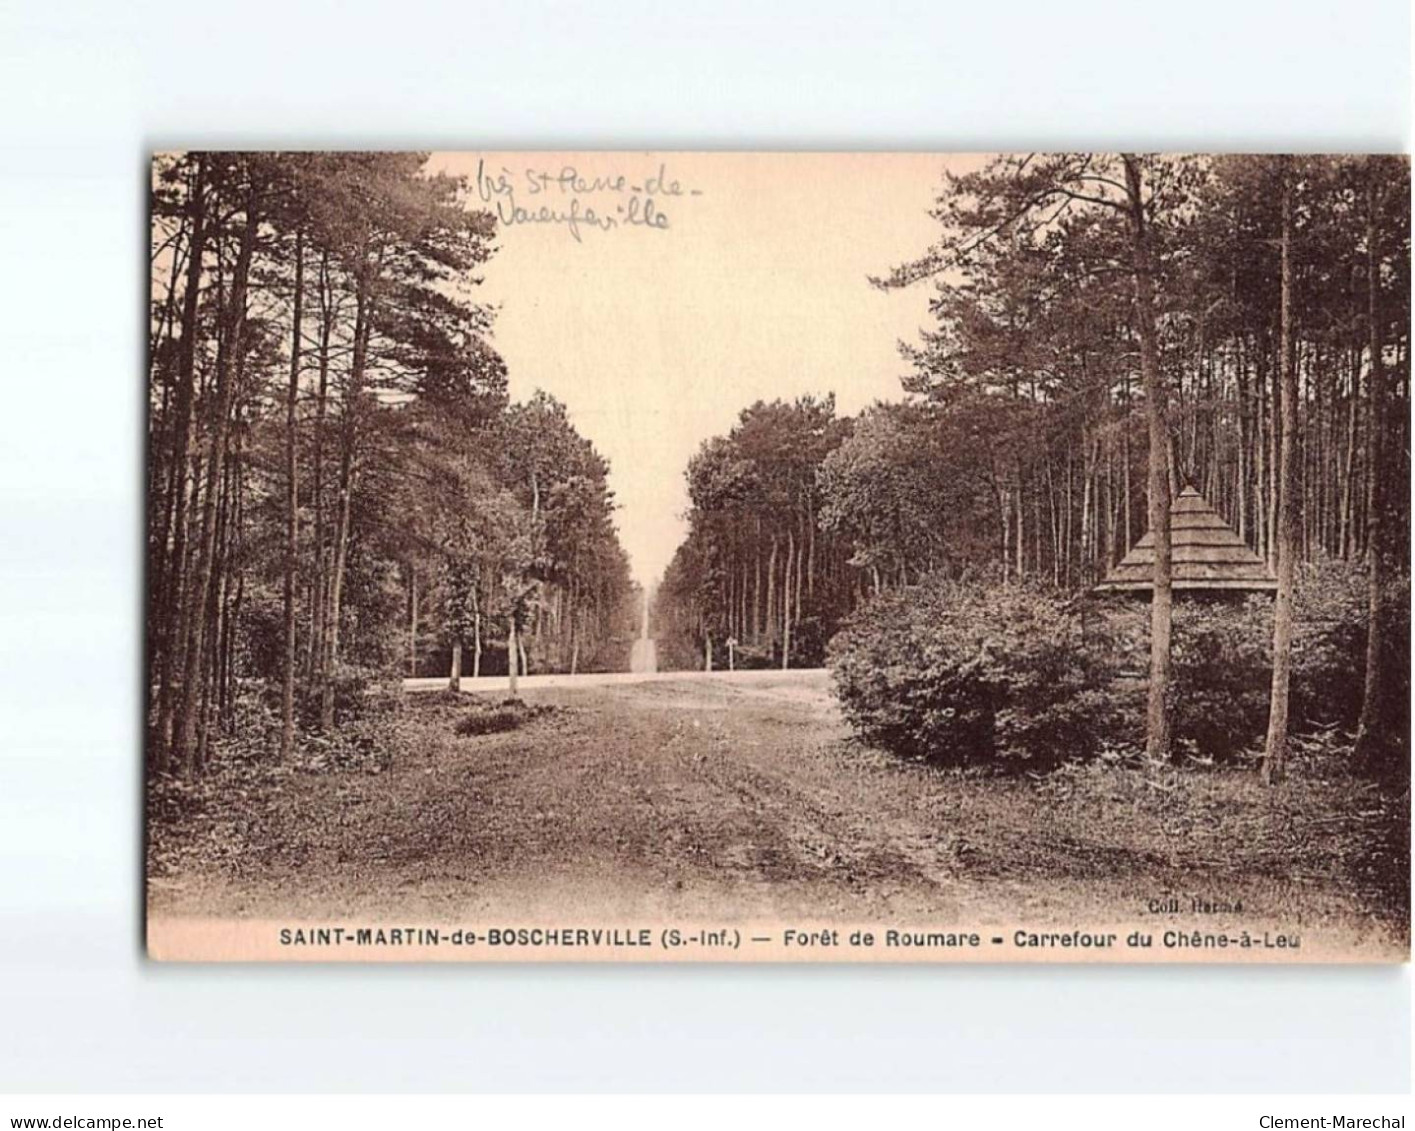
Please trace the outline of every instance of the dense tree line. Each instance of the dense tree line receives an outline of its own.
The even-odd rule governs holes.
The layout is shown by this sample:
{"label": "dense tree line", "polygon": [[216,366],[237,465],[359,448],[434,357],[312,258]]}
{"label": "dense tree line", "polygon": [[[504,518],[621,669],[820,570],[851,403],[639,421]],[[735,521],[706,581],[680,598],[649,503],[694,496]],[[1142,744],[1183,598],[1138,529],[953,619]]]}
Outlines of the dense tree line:
{"label": "dense tree line", "polygon": [[[1000,157],[967,176],[947,175],[934,211],[939,239],[919,257],[873,281],[882,288],[930,284],[933,324],[918,343],[906,344],[905,402],[875,406],[853,421],[838,421],[814,447],[801,435],[781,445],[814,464],[814,480],[793,489],[810,507],[781,505],[789,480],[743,452],[738,433],[709,443],[689,470],[692,530],[660,593],[660,624],[693,624],[700,654],[707,640],[740,630],[729,578],[746,560],[750,580],[760,543],[741,539],[742,515],[811,515],[835,572],[813,611],[828,632],[866,595],[935,573],[1035,580],[1073,592],[1097,582],[1148,528],[1167,546],[1169,499],[1192,483],[1282,578],[1280,611],[1297,562],[1328,558],[1364,563],[1370,581],[1369,703],[1378,699],[1382,577],[1409,573],[1409,162],[1385,157],[1181,157],[1035,154]],[[1158,552],[1166,574],[1155,578],[1150,732],[1153,753],[1167,752],[1168,556]],[[704,466],[742,456],[752,468],[731,490],[703,490]]]}
{"label": "dense tree line", "polygon": [[614,530],[606,464],[549,396],[508,404],[506,367],[488,341],[492,313],[474,295],[493,248],[494,218],[471,206],[460,179],[426,174],[424,154],[187,154],[159,156],[153,168],[148,513],[148,707],[152,769],[200,771],[243,694],[267,695],[279,705],[286,753],[301,725],[331,729],[370,679],[440,670],[457,680],[468,648],[470,672],[614,665],[632,604],[627,563]]}
{"label": "dense tree line", "polygon": [[653,619],[662,663],[671,667],[757,666],[819,663],[836,610],[851,603],[850,589],[862,583],[848,565],[848,543],[820,524],[823,492],[817,474],[824,459],[849,432],[849,422],[837,419],[833,397],[802,398],[792,402],[761,402],[745,409],[729,435],[706,441],[686,469],[690,502],[690,533],[668,567],[655,600]]}
{"label": "dense tree line", "polygon": [[[1124,221],[1099,193],[1121,199],[1114,172],[1096,158],[1005,158],[979,173],[950,179],[936,211],[945,235],[927,255],[879,281],[889,287],[933,277],[936,327],[908,352],[914,370],[905,387],[953,413],[979,413],[981,495],[978,519],[992,533],[998,564],[1020,575],[1039,572],[1062,584],[1090,582],[1127,550],[1142,529],[1144,488],[1135,468],[1143,459],[1141,352]],[[1277,158],[1230,158],[1148,160],[1149,189],[1141,201],[1153,242],[1156,348],[1165,386],[1169,487],[1192,482],[1258,551],[1276,563],[1276,472],[1280,439],[1282,175]],[[1366,486],[1402,477],[1399,464],[1372,473],[1369,439],[1387,440],[1391,457],[1408,461],[1405,413],[1385,408],[1408,401],[1409,295],[1408,165],[1400,159],[1300,158],[1292,171],[1292,351],[1298,388],[1294,495],[1302,555],[1362,556],[1373,510]],[[1369,327],[1375,324],[1382,345],[1373,368]],[[1394,507],[1407,526],[1409,507]],[[1367,276],[1377,281],[1373,307]]]}

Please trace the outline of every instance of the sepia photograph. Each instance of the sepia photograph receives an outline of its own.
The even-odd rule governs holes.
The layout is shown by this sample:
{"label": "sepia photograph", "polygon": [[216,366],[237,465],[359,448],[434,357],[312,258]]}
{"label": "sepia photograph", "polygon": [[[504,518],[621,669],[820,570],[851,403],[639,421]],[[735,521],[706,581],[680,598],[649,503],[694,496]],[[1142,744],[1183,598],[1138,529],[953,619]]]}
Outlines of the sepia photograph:
{"label": "sepia photograph", "polygon": [[171,150],[150,158],[144,673],[145,947],[154,960],[311,962],[1404,963],[1410,956],[1410,165],[1382,154]]}

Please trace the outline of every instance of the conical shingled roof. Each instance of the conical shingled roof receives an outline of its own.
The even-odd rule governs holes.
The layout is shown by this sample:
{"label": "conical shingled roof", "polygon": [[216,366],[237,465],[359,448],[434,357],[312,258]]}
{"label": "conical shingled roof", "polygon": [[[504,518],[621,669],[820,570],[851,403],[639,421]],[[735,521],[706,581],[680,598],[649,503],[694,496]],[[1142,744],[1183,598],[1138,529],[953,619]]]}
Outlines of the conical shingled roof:
{"label": "conical shingled roof", "polygon": [[[1174,590],[1243,591],[1270,591],[1276,589],[1277,582],[1264,561],[1251,550],[1193,487],[1186,487],[1171,504],[1172,582]],[[1149,530],[1095,588],[1104,591],[1149,591],[1153,586],[1154,554],[1154,534]]]}

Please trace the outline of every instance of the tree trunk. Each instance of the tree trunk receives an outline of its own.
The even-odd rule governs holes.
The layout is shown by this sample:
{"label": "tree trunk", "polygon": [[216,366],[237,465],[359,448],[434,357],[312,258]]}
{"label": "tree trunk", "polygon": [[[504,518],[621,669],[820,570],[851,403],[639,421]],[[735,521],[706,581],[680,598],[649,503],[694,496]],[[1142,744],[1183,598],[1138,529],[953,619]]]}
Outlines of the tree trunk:
{"label": "tree trunk", "polygon": [[341,458],[339,509],[336,525],[332,572],[324,616],[324,635],[320,667],[321,729],[328,732],[334,726],[334,679],[339,647],[339,635],[343,590],[347,561],[351,516],[351,503],[354,475],[352,463],[353,435],[347,432]]}
{"label": "tree trunk", "polygon": [[[479,678],[480,674],[482,651],[481,624],[481,614],[479,608],[475,607],[473,617],[473,678]],[[474,587],[473,594],[474,602],[479,606],[479,600],[477,591]]]}
{"label": "tree trunk", "polygon": [[172,758],[189,773],[195,772],[195,741],[201,703],[202,674],[207,638],[205,611],[212,586],[216,554],[216,504],[226,459],[231,415],[244,362],[245,310],[248,278],[258,222],[255,206],[255,192],[250,190],[231,290],[224,316],[226,324],[226,348],[218,362],[214,405],[211,410],[210,447],[207,463],[199,556],[190,605],[194,619],[185,656],[180,705],[173,741]]}
{"label": "tree trunk", "polygon": [[1248,470],[1248,449],[1252,430],[1247,383],[1246,360],[1242,355],[1240,339],[1239,354],[1235,365],[1238,427],[1234,489],[1235,489],[1237,532],[1241,540],[1248,543],[1248,507],[1247,492]]}
{"label": "tree trunk", "polygon": [[1122,477],[1124,546],[1119,556],[1123,557],[1133,546],[1133,533],[1132,529],[1133,513],[1133,503],[1131,487],[1131,455],[1129,439],[1129,397],[1127,392],[1126,402],[1127,410],[1126,430],[1122,439]]}
{"label": "tree trunk", "polygon": [[[173,447],[169,464],[170,484],[166,506],[172,509],[171,528],[172,548],[162,559],[169,563],[158,581],[160,662],[158,666],[158,723],[151,747],[154,770],[164,772],[168,767],[175,715],[175,671],[179,642],[179,609],[186,582],[185,573],[190,433],[196,379],[195,374],[196,340],[198,335],[200,286],[207,233],[205,214],[204,158],[198,156],[190,203],[192,230],[183,300],[182,335],[179,347]],[[164,544],[168,520],[164,517]]]}
{"label": "tree trunk", "polygon": [[1267,509],[1268,524],[1267,539],[1267,559],[1270,570],[1275,570],[1277,549],[1277,519],[1280,502],[1278,475],[1279,449],[1281,441],[1280,396],[1279,385],[1281,377],[1280,367],[1271,369],[1271,380],[1267,463],[1269,495]]}
{"label": "tree trunk", "polygon": [[1025,530],[1024,526],[1025,512],[1023,497],[1023,489],[1022,472],[1019,464],[1015,495],[1015,573],[1019,581],[1025,577]]}
{"label": "tree trunk", "polygon": [[323,467],[324,459],[323,446],[327,412],[330,347],[335,313],[329,283],[329,256],[326,250],[321,256],[318,294],[320,305],[320,334],[318,358],[318,382],[313,433],[313,567],[310,591],[311,624],[306,666],[306,689],[314,688],[322,673],[325,642],[326,581],[327,565],[325,542]]}
{"label": "tree trunk", "polygon": [[207,743],[209,738],[213,699],[218,701],[223,673],[222,663],[226,629],[225,617],[228,576],[226,566],[235,495],[229,457],[219,488],[216,515],[215,556],[212,585],[202,619],[210,642],[201,675],[202,686],[196,733],[195,752],[187,769],[190,773],[200,773],[206,762]]}
{"label": "tree trunk", "polygon": [[1265,352],[1258,348],[1257,380],[1258,390],[1257,434],[1254,438],[1254,466],[1255,482],[1251,492],[1254,499],[1254,538],[1259,557],[1268,562],[1269,535],[1271,531],[1268,510],[1268,437],[1272,435],[1272,423],[1268,416],[1268,371],[1264,363]]}
{"label": "tree trunk", "polygon": [[813,505],[808,497],[806,512],[808,547],[806,563],[807,595],[813,598],[815,591],[816,559],[816,521]]}
{"label": "tree trunk", "polygon": [[338,653],[342,599],[350,532],[351,505],[354,477],[354,450],[357,439],[357,423],[370,329],[369,267],[366,263],[361,269],[356,295],[356,310],[351,367],[348,380],[340,462],[339,511],[335,539],[333,573],[325,613],[323,654],[320,667],[321,697],[321,728],[328,732],[334,725],[334,674]]}
{"label": "tree trunk", "polygon": [[510,619],[508,635],[507,652],[509,687],[509,697],[518,698],[518,655],[519,649],[518,630],[514,613]]}
{"label": "tree trunk", "polygon": [[1093,532],[1093,498],[1096,473],[1099,457],[1099,438],[1095,442],[1095,452],[1091,441],[1083,439],[1083,478],[1080,535],[1079,565],[1081,581],[1085,584],[1091,583],[1094,557],[1092,546]]}
{"label": "tree trunk", "polygon": [[462,641],[458,639],[453,642],[449,675],[448,690],[454,692],[461,692],[462,664]]}
{"label": "tree trunk", "polygon": [[773,533],[767,568],[767,585],[766,614],[767,640],[774,642],[776,638],[776,566],[778,551],[778,544],[777,537]]}
{"label": "tree trunk", "polygon": [[294,728],[295,672],[297,656],[295,593],[298,552],[298,495],[296,453],[296,426],[301,357],[303,279],[303,231],[296,233],[290,369],[286,401],[285,458],[286,486],[286,517],[283,598],[285,649],[282,696],[282,728],[279,755],[282,761],[288,757],[293,746]]}
{"label": "tree trunk", "polygon": [[1141,364],[1149,438],[1149,517],[1155,556],[1151,610],[1151,649],[1147,712],[1146,752],[1151,761],[1168,760],[1171,746],[1171,713],[1170,708],[1172,605],[1172,562],[1169,479],[1171,468],[1166,417],[1166,394],[1160,376],[1153,290],[1153,265],[1143,199],[1141,171],[1137,158],[1127,154],[1123,159],[1128,193],[1137,320],[1141,344]]}
{"label": "tree trunk", "polygon": [[762,586],[762,572],[759,539],[761,534],[758,523],[758,541],[755,548],[754,557],[754,577],[752,607],[752,639],[754,644],[759,644],[763,633],[761,592]]}
{"label": "tree trunk", "polygon": [[1341,473],[1340,522],[1338,541],[1338,554],[1344,560],[1348,560],[1352,555],[1353,514],[1355,506],[1353,484],[1357,436],[1360,350],[1353,351],[1353,361],[1348,399],[1346,439]]}
{"label": "tree trunk", "polygon": [[748,593],[750,585],[749,565],[744,556],[741,565],[741,575],[739,595],[738,624],[737,639],[745,641],[748,637],[750,631],[748,607]]}
{"label": "tree trunk", "polygon": [[803,569],[805,555],[803,547],[798,545],[794,584],[794,602],[793,623],[799,625],[802,615]]}
{"label": "tree trunk", "polygon": [[1011,506],[1009,494],[1006,488],[999,485],[997,490],[1000,514],[1001,538],[1001,554],[1002,580],[1005,586],[1010,580],[1010,546],[1011,526],[1010,522]]}
{"label": "tree trunk", "polygon": [[1366,771],[1376,768],[1378,747],[1382,745],[1379,732],[1383,673],[1383,588],[1384,582],[1382,501],[1384,404],[1383,341],[1379,296],[1380,281],[1379,218],[1382,201],[1377,160],[1368,157],[1367,276],[1367,299],[1368,347],[1370,355],[1367,432],[1367,523],[1366,546],[1367,580],[1367,636],[1362,701],[1355,747],[1355,763]]}
{"label": "tree trunk", "polygon": [[782,619],[782,648],[781,666],[784,671],[789,668],[792,630],[792,612],[791,589],[792,563],[795,550],[794,533],[788,532],[788,547],[785,568],[783,572]]}
{"label": "tree trunk", "polygon": [[410,614],[408,646],[408,669],[410,678],[416,678],[417,668],[419,613],[419,598],[416,563],[410,561],[409,568]]}
{"label": "tree trunk", "polygon": [[1267,785],[1281,782],[1285,772],[1288,720],[1295,571],[1294,554],[1294,517],[1292,479],[1297,418],[1297,388],[1293,347],[1291,294],[1292,288],[1291,248],[1292,228],[1291,171],[1282,157],[1281,305],[1280,376],[1279,391],[1281,431],[1278,472],[1277,559],[1278,585],[1274,616],[1273,666],[1269,718],[1261,778]]}

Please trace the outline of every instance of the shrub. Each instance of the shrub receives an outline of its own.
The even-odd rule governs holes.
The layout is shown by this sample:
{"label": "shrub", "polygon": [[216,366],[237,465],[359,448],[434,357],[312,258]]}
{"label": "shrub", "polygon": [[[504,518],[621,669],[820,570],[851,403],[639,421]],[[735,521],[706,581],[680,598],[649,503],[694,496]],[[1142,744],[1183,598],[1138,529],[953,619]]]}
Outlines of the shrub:
{"label": "shrub", "polygon": [[[1234,600],[1218,601],[1184,598],[1175,601],[1172,644],[1172,673],[1173,734],[1177,749],[1197,756],[1225,760],[1260,743],[1267,726],[1271,679],[1272,598],[1256,595]],[[1143,646],[1148,654],[1148,632]]]}
{"label": "shrub", "polygon": [[[829,642],[829,634],[825,624],[819,616],[806,615],[793,628],[792,633],[790,662],[792,667],[818,667],[825,661]],[[778,644],[775,658],[778,664],[780,647]]]}
{"label": "shrub", "polygon": [[[930,578],[921,585],[885,593],[861,608],[831,644],[830,661],[845,717],[866,740],[906,757],[958,765],[1001,759],[1045,766],[1143,742],[1149,603],[1125,598],[1065,600],[1058,594],[1032,588]],[[1223,761],[1257,750],[1267,729],[1271,676],[1272,598],[1258,595],[1225,599],[1179,597],[1174,604],[1172,703],[1176,751]],[[1290,731],[1295,735],[1354,730],[1360,710],[1365,663],[1366,603],[1364,570],[1349,562],[1306,564],[1299,573],[1294,622]],[[1382,731],[1401,752],[1409,744],[1409,580],[1398,578],[1387,593]]]}
{"label": "shrub", "polygon": [[[817,617],[808,615],[792,628],[790,666],[794,668],[819,667],[825,662],[828,643],[821,620]],[[737,670],[781,669],[783,641],[779,638],[756,645],[738,642],[734,650],[735,656],[734,663]],[[714,666],[725,668],[728,664],[728,653],[725,640],[715,642]]]}
{"label": "shrub", "polygon": [[253,582],[248,588],[239,617],[236,622],[238,655],[237,670],[278,684],[283,673],[284,657],[284,628],[283,607],[279,597],[270,586]]}
{"label": "shrub", "polygon": [[[737,670],[763,670],[780,667],[779,657],[769,643],[758,646],[747,644],[739,644],[734,648],[735,656],[733,661]],[[725,652],[723,662],[726,663]]]}
{"label": "shrub", "polygon": [[[1362,566],[1330,559],[1303,567],[1298,577],[1293,648],[1292,712],[1306,725],[1332,724],[1351,731],[1356,728],[1363,694],[1367,629],[1367,574]],[[1410,666],[1410,594],[1408,577],[1397,576],[1388,583],[1383,600],[1383,657],[1387,682],[1383,695],[1387,728],[1403,734],[1409,729],[1404,705],[1408,703]]]}
{"label": "shrub", "polygon": [[[1226,760],[1261,747],[1267,728],[1272,669],[1273,598],[1263,595],[1222,599],[1179,597],[1175,600],[1172,649],[1174,734],[1177,747],[1204,757]],[[1366,577],[1360,565],[1330,560],[1304,564],[1298,573],[1295,600],[1289,723],[1291,733],[1304,734],[1326,729],[1355,730],[1362,700],[1366,641]],[[1386,732],[1403,738],[1408,731],[1409,621],[1408,585],[1402,578],[1393,583],[1385,599],[1385,651],[1388,682],[1384,699]],[[1125,666],[1144,672],[1148,664],[1148,603],[1120,599],[1103,604],[1103,615],[1114,622],[1126,653]],[[1142,733],[1143,720],[1135,720],[1134,734]]]}
{"label": "shrub", "polygon": [[[384,680],[380,671],[340,661],[335,666],[332,679],[334,713],[336,725],[340,726],[386,709],[390,698],[397,699],[397,682]],[[304,695],[299,702],[301,724],[309,729],[318,727],[322,704],[318,695]]]}
{"label": "shrub", "polygon": [[998,760],[1045,767],[1097,753],[1117,733],[1123,697],[1112,688],[1117,649],[1111,621],[1087,615],[1084,602],[1065,602],[1054,594],[1022,586],[987,585],[930,577],[919,585],[882,594],[861,608],[830,645],[830,662],[838,696],[847,719],[864,738],[905,757],[958,765]]}

